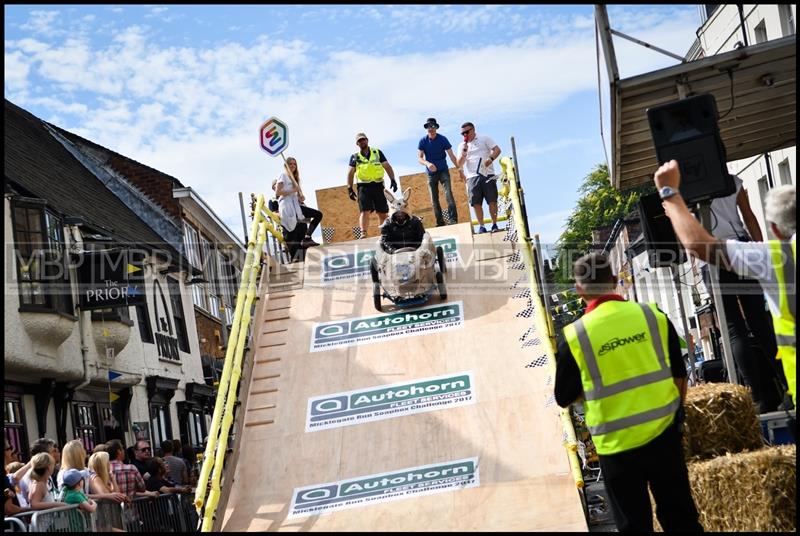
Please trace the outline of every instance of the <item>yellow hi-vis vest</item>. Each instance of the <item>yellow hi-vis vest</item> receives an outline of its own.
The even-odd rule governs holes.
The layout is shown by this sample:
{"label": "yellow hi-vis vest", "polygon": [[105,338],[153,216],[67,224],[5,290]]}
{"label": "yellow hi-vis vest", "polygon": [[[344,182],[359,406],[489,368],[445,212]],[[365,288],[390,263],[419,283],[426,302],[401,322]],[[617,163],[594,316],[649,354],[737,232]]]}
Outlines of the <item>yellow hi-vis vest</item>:
{"label": "yellow hi-vis vest", "polygon": [[598,454],[608,455],[630,450],[646,444],[657,437],[672,423],[681,401],[667,358],[668,350],[668,325],[666,315],[657,310],[655,304],[643,304],[619,301],[609,301],[599,305],[596,309],[564,328],[564,334],[579,368],[584,392],[585,420]]}
{"label": "yellow hi-vis vest", "polygon": [[796,326],[795,322],[796,302],[796,239],[789,242],[770,240],[769,242],[772,262],[779,288],[779,313],[772,312],[774,328],[778,345],[778,357],[781,361],[788,385],[789,392],[796,406]]}
{"label": "yellow hi-vis vest", "polygon": [[371,148],[369,159],[365,158],[359,150],[355,155],[356,159],[356,176],[359,182],[365,183],[372,182],[383,182],[384,170],[379,157],[380,154],[378,148]]}

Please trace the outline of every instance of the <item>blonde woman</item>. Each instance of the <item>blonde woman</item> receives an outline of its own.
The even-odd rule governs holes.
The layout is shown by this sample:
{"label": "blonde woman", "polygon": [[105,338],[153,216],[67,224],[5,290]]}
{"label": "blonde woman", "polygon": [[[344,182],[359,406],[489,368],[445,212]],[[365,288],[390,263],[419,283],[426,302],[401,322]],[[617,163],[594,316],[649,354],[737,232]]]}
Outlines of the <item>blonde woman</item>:
{"label": "blonde woman", "polygon": [[[312,235],[323,218],[323,214],[319,211],[305,205],[305,198],[300,185],[300,175],[297,160],[293,157],[287,157],[285,170],[272,185],[279,197],[279,213],[282,225],[285,229],[284,237],[289,239],[294,245],[289,253],[292,258],[298,248],[306,248],[320,245],[312,240]],[[296,227],[299,222],[307,219],[311,220],[301,241],[297,235]]]}
{"label": "blonde woman", "polygon": [[89,493],[88,485],[89,475],[86,466],[86,451],[81,441],[77,439],[75,439],[66,443],[62,449],[60,469],[57,478],[57,485],[59,490],[64,490],[63,476],[68,469],[75,469],[81,471],[84,477],[84,493]]}
{"label": "blonde woman", "polygon": [[29,475],[31,482],[28,492],[28,500],[31,510],[41,510],[65,505],[65,503],[55,501],[54,492],[50,478],[55,467],[55,460],[47,453],[38,453],[31,460],[31,469]]}
{"label": "blonde woman", "polygon": [[101,451],[93,454],[89,459],[90,481],[89,486],[90,496],[94,498],[106,498],[121,502],[128,500],[127,495],[121,492],[110,466],[110,458],[107,452]]}

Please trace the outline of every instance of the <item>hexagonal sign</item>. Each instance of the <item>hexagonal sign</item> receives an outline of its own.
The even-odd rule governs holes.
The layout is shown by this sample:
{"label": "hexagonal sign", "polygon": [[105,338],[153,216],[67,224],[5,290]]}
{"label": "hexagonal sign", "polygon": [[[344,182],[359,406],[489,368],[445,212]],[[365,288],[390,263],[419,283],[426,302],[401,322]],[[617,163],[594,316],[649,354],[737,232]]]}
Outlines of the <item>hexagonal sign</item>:
{"label": "hexagonal sign", "polygon": [[260,142],[261,148],[271,156],[276,156],[286,149],[288,145],[288,127],[281,121],[275,117],[271,117],[260,127]]}

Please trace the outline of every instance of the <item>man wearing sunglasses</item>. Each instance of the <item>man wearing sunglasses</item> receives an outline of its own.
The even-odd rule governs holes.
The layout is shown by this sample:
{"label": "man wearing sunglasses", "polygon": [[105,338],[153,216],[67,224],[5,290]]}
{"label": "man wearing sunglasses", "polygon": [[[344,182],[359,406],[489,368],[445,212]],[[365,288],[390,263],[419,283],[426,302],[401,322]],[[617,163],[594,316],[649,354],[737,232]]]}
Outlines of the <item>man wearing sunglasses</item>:
{"label": "man wearing sunglasses", "polygon": [[482,204],[485,199],[488,205],[492,222],[491,233],[499,230],[497,224],[497,202],[498,192],[493,163],[502,151],[490,137],[476,134],[474,125],[470,122],[465,122],[461,127],[461,134],[464,140],[459,145],[457,166],[463,170],[466,177],[470,203],[474,210],[479,224],[478,234],[487,232],[483,224],[483,211]]}
{"label": "man wearing sunglasses", "polygon": [[147,469],[147,463],[150,458],[152,458],[152,451],[149,442],[140,439],[136,444],[134,450],[134,458],[131,463],[138,469],[144,479],[147,480],[150,476]]}

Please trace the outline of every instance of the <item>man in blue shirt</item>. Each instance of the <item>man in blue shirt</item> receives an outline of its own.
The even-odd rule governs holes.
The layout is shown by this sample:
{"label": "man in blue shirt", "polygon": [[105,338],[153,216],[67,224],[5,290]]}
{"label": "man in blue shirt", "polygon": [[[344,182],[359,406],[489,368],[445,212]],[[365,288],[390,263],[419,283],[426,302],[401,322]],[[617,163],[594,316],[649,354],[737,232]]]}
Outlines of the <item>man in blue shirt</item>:
{"label": "man in blue shirt", "polygon": [[451,221],[456,222],[458,217],[456,205],[452,192],[450,176],[446,159],[447,154],[457,168],[457,160],[452,150],[452,146],[446,137],[437,133],[439,126],[435,118],[430,117],[423,126],[427,131],[427,135],[422,138],[418,145],[418,161],[425,167],[428,174],[428,180],[430,195],[437,226],[445,225],[439,200],[439,183],[443,184],[445,195],[448,205],[448,214]]}

